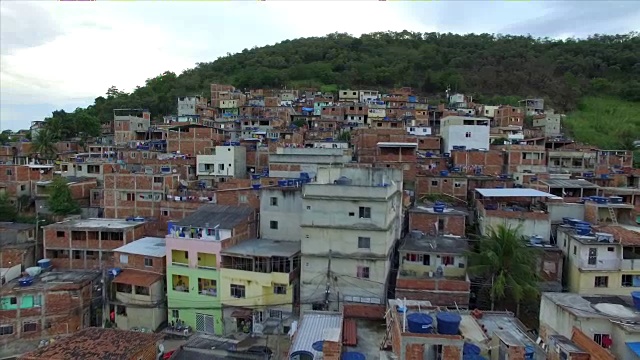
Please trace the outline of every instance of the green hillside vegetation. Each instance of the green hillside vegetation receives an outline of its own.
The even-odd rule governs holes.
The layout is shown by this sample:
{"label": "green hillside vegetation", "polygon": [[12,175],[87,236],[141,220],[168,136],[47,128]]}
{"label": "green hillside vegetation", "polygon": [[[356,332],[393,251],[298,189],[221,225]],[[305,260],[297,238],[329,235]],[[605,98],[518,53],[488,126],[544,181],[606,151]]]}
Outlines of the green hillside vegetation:
{"label": "green hillside vegetation", "polygon": [[[441,97],[448,85],[453,90],[473,95],[475,101],[493,104],[509,102],[522,97],[542,97],[558,111],[570,111],[575,109],[580,99],[586,96],[604,96],[631,101],[640,101],[640,38],[637,33],[622,35],[596,35],[584,40],[565,40],[537,39],[525,36],[508,36],[484,34],[463,35],[431,33],[416,33],[405,31],[366,34],[359,37],[336,33],[321,37],[288,40],[269,46],[244,50],[236,54],[229,54],[212,62],[200,63],[179,75],[169,71],[147,81],[130,93],[121,92],[115,86],[110,88],[105,96],[98,97],[93,105],[82,111],[92,118],[104,122],[111,120],[113,108],[148,108],[156,119],[176,112],[176,97],[187,95],[209,95],[210,83],[231,84],[241,89],[255,88],[310,87],[334,91],[340,88],[365,88],[383,90],[403,86],[411,86],[424,95],[434,98]],[[55,131],[59,133],[74,133],[70,129]]]}
{"label": "green hillside vegetation", "polygon": [[[577,110],[569,114],[564,121],[564,126],[575,140],[607,149],[631,150],[635,149],[634,142],[640,140],[640,102],[631,102],[608,98],[586,97],[578,104]],[[636,150],[634,155],[636,162],[640,162],[640,151]]]}

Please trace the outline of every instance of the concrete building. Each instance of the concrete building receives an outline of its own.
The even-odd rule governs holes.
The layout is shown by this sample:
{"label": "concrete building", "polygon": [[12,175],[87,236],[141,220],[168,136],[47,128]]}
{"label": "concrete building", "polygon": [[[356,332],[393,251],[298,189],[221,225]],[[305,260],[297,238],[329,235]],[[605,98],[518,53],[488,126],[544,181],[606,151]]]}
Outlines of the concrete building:
{"label": "concrete building", "polygon": [[370,90],[360,90],[359,93],[359,102],[364,103],[366,103],[377,100],[380,96],[380,95],[378,91]]}
{"label": "concrete building", "polygon": [[632,305],[631,296],[617,296],[609,294],[598,295],[567,293],[543,293],[541,298],[540,311],[540,336],[546,344],[553,335],[561,335],[571,339],[587,351],[593,358],[610,360],[619,359],[637,359],[639,355],[637,351],[637,344],[640,340],[640,331],[638,309]]}
{"label": "concrete building", "polygon": [[450,153],[455,148],[463,147],[467,149],[489,149],[490,133],[489,118],[484,118],[457,116],[448,116],[441,119],[441,127],[440,132],[442,139],[443,152]]}
{"label": "concrete building", "polygon": [[247,174],[246,157],[246,147],[242,146],[216,146],[212,155],[197,155],[196,161],[197,175],[199,180],[218,182],[227,180],[229,178],[245,178]]}
{"label": "concrete building", "polygon": [[332,148],[277,148],[275,153],[269,154],[269,176],[277,178],[299,178],[301,172],[306,172],[312,177],[318,172],[318,168],[322,166],[343,166],[351,161],[351,157],[348,149]]}
{"label": "concrete building", "polygon": [[206,98],[199,96],[185,96],[183,97],[179,97],[177,101],[178,113],[178,117],[183,116],[189,115],[193,115],[197,114],[196,109],[198,105],[206,105]]}
{"label": "concrete building", "polygon": [[300,225],[303,213],[302,196],[302,188],[293,186],[279,186],[277,187],[268,187],[260,189],[260,237],[270,239],[279,239],[289,241],[301,241],[301,232]]}
{"label": "concrete building", "polygon": [[99,315],[102,308],[102,290],[99,271],[67,271],[61,272],[44,272],[33,277],[32,283],[26,286],[16,279],[2,285],[0,291],[0,345],[20,339],[38,339],[60,335],[71,334],[90,326],[102,326],[102,319]]}
{"label": "concrete building", "polygon": [[114,145],[126,145],[132,142],[141,141],[145,140],[145,135],[149,129],[151,116],[149,111],[141,109],[114,109]]}
{"label": "concrete building", "polygon": [[353,90],[345,89],[343,90],[339,90],[338,95],[339,101],[343,102],[344,101],[358,101],[359,99],[359,91],[357,90]]}
{"label": "concrete building", "polygon": [[300,241],[285,241],[262,238],[248,240],[221,251],[222,262],[220,272],[220,294],[225,322],[224,329],[226,334],[243,332],[245,326],[249,326],[252,332],[258,334],[271,334],[276,327],[283,326],[290,326],[293,320],[292,316],[299,301]]}
{"label": "concrete building", "polygon": [[302,308],[309,308],[312,302],[319,302],[314,307],[325,307],[325,291],[318,291],[319,287],[327,284],[326,271],[332,273],[332,286],[342,289],[337,299],[337,291],[332,291],[329,295],[332,309],[336,308],[338,299],[341,307],[346,302],[364,302],[382,305],[387,295],[386,283],[391,269],[391,260],[395,243],[401,237],[402,212],[402,174],[401,170],[382,168],[319,168],[316,182],[303,185],[303,212],[301,225],[302,237],[302,253],[301,290]]}
{"label": "concrete building", "polygon": [[533,127],[541,130],[545,137],[556,137],[561,135],[562,131],[562,125],[561,123],[563,115],[557,114],[552,110],[548,110],[542,117],[536,118],[533,119]]}
{"label": "concrete building", "polygon": [[119,247],[143,237],[145,230],[145,222],[116,219],[93,219],[71,220],[56,223],[43,227],[43,240],[45,257],[51,260],[52,266],[57,269],[100,269],[113,267],[114,261],[113,251]]}
{"label": "concrete building", "polygon": [[165,238],[145,237],[118,248],[114,250],[116,268],[124,269],[112,280],[107,307],[109,314],[113,313],[116,326],[120,329],[129,330],[135,328],[142,328],[154,331],[167,320],[165,281],[164,277],[166,270],[166,243]]}
{"label": "concrete building", "polygon": [[197,331],[209,334],[221,334],[225,331],[221,303],[221,294],[219,289],[221,260],[220,252],[241,242],[256,237],[257,216],[253,208],[217,205],[205,205],[189,216],[174,224],[166,238],[167,278],[167,287],[168,308],[171,321],[182,321]]}
{"label": "concrete building", "polygon": [[36,241],[35,224],[8,222],[0,222],[0,268],[11,268],[17,265],[21,265],[25,268],[30,267],[35,265],[36,257]]}

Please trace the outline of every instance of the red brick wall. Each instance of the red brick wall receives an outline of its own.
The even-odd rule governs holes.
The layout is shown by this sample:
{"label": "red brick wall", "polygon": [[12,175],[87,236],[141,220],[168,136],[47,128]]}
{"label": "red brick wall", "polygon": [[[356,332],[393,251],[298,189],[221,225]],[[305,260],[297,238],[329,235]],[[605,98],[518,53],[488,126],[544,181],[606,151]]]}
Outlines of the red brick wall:
{"label": "red brick wall", "polygon": [[359,304],[351,303],[345,303],[343,307],[343,314],[345,318],[354,318],[367,319],[380,320],[385,318],[386,307],[383,305]]}
{"label": "red brick wall", "polygon": [[[114,266],[119,268],[128,269],[133,269],[160,274],[166,274],[166,256],[158,257],[149,257],[141,255],[116,252],[114,252]],[[128,258],[128,263],[120,263],[120,254],[126,254]],[[152,267],[145,266],[145,258],[152,258]]]}
{"label": "red brick wall", "polygon": [[584,205],[584,210],[585,212],[584,217],[585,221],[586,221],[594,225],[598,224],[598,208],[595,202],[587,201]]}
{"label": "red brick wall", "polygon": [[481,168],[484,175],[492,175],[494,176],[502,174],[504,162],[504,155],[500,150],[477,151],[456,151],[451,151],[451,157],[453,165],[461,168],[461,173],[471,174],[475,174],[477,166]]}
{"label": "red brick wall", "polygon": [[461,236],[465,236],[465,215],[438,215],[417,211],[411,211],[409,214],[409,230],[419,230],[427,234],[434,232],[435,228],[434,226],[441,218],[444,222],[444,229],[437,229],[442,233]]}
{"label": "red brick wall", "polygon": [[[32,252],[34,245],[30,249],[20,248],[10,248],[6,247],[0,248],[0,267],[11,267],[22,263],[26,267],[27,256],[33,256]],[[33,259],[29,259],[31,264],[33,261]]]}
{"label": "red brick wall", "polygon": [[[416,178],[416,196],[419,197],[429,194],[446,194],[455,196],[457,198],[466,199],[468,182],[466,178],[456,177],[426,176],[417,175]],[[458,187],[454,186],[457,182],[460,186]]]}

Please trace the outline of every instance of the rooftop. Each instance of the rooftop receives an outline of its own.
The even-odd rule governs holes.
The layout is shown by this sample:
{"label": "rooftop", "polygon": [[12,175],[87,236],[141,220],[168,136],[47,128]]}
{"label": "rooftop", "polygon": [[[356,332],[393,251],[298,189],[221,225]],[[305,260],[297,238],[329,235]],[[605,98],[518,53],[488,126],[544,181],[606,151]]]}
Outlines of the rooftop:
{"label": "rooftop", "polygon": [[34,229],[35,228],[35,224],[24,223],[12,222],[0,222],[0,229],[5,230],[15,230],[19,231],[26,230]]}
{"label": "rooftop", "polygon": [[287,241],[267,239],[262,238],[260,239],[253,239],[242,242],[221,252],[221,254],[226,255],[253,256],[260,256],[264,257],[269,256],[290,257],[300,252],[301,246],[300,242],[292,241]]}
{"label": "rooftop", "polygon": [[44,291],[42,290],[56,291],[71,290],[78,289],[86,285],[100,276],[100,271],[72,271],[59,271],[45,272],[38,275],[33,278],[33,283],[29,286],[20,286],[18,278],[9,282],[2,287],[2,292],[17,291],[25,291],[29,292],[34,291]]}
{"label": "rooftop", "polygon": [[149,237],[144,237],[113,250],[114,252],[118,252],[130,254],[141,255],[153,257],[162,257],[166,256],[166,242],[165,238]]}
{"label": "rooftop", "polygon": [[419,235],[410,233],[402,239],[403,242],[400,246],[399,251],[407,251],[427,253],[463,254],[468,248],[468,244],[467,239],[459,237],[449,236],[432,236],[421,234]]}
{"label": "rooftop", "polygon": [[88,218],[90,219],[80,219],[68,220],[56,223],[47,226],[45,227],[58,228],[73,228],[79,230],[124,230],[136,227],[145,223],[141,221],[129,221],[122,219]]}
{"label": "rooftop", "polygon": [[537,190],[528,188],[479,188],[475,190],[484,197],[544,197],[551,198],[556,196],[551,194]]}
{"label": "rooftop", "polygon": [[205,228],[210,227],[212,228],[219,224],[221,229],[231,229],[242,222],[254,212],[252,208],[245,206],[233,206],[225,205],[209,204],[201,207],[192,214],[184,218],[175,224],[178,226],[188,226]]}
{"label": "rooftop", "polygon": [[584,179],[545,179],[543,180],[539,180],[539,182],[552,188],[599,188],[599,186],[588,181]]}
{"label": "rooftop", "polygon": [[313,354],[314,358],[318,358],[321,353],[313,349],[312,345],[316,342],[320,341],[329,340],[342,341],[341,336],[335,336],[335,332],[341,333],[343,322],[343,314],[335,312],[307,311],[302,314],[293,338],[290,349],[289,354],[293,354],[297,352],[307,352]]}
{"label": "rooftop", "polygon": [[619,242],[623,245],[632,246],[640,246],[640,226],[623,225],[621,224],[617,226],[613,225],[602,226],[597,228],[596,232],[608,233],[613,235],[615,240]]}
{"label": "rooftop", "polygon": [[148,287],[157,282],[162,280],[163,276],[159,274],[132,269],[125,269],[113,279],[113,283],[125,284],[130,285],[137,286]]}
{"label": "rooftop", "polygon": [[146,348],[159,342],[162,336],[158,334],[152,334],[114,329],[90,327],[79,331],[70,336],[58,340],[45,347],[40,348],[22,356],[21,359],[37,359],[60,360],[78,359],[95,360],[118,360],[129,359],[133,356],[147,349]]}
{"label": "rooftop", "polygon": [[449,207],[445,207],[442,212],[436,212],[434,209],[434,204],[430,204],[418,205],[414,206],[413,208],[409,209],[409,212],[413,212],[424,213],[432,214],[440,216],[466,216],[468,212]]}

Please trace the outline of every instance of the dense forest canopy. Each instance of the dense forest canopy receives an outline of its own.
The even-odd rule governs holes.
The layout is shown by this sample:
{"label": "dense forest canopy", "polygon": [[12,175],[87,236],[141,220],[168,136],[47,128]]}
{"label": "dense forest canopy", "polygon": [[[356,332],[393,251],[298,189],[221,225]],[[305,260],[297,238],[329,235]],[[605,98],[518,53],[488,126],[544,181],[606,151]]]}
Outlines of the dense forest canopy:
{"label": "dense forest canopy", "polygon": [[[640,101],[640,36],[636,33],[621,35],[595,35],[586,39],[553,40],[521,36],[478,34],[464,35],[404,32],[380,32],[354,37],[347,34],[335,33],[323,37],[301,38],[227,55],[209,63],[200,63],[178,75],[169,71],[147,81],[128,94],[112,86],[105,96],[97,97],[93,105],[70,114],[58,110],[48,121],[55,125],[53,135],[64,139],[66,134],[77,134],[81,124],[111,121],[113,108],[147,108],[155,119],[175,113],[177,96],[198,94],[208,96],[210,83],[231,84],[241,89],[250,88],[313,87],[329,91],[341,88],[364,88],[382,90],[409,85],[432,99],[442,97],[446,88],[472,95],[476,101],[489,104],[512,103],[521,97],[543,97],[548,105],[565,112],[575,110],[585,96],[605,97],[622,100]],[[84,135],[93,135],[97,127],[93,126]],[[640,133],[634,126],[632,133]]]}

